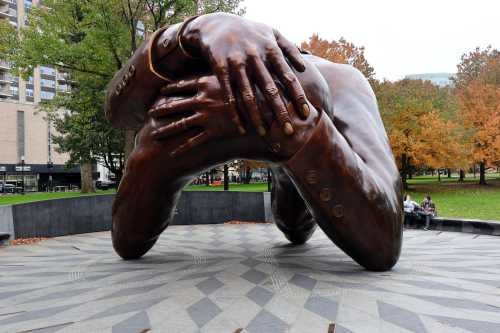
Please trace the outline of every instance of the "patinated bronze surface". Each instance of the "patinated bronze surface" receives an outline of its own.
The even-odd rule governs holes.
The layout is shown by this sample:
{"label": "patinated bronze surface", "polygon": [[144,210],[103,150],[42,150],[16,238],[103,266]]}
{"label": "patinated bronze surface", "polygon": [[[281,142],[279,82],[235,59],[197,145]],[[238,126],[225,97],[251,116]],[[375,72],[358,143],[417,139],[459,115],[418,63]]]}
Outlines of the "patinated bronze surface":
{"label": "patinated bronze surface", "polygon": [[129,159],[113,208],[113,244],[118,254],[126,259],[139,258],[151,248],[170,222],[182,188],[203,170],[233,159],[256,159],[272,163],[273,178],[272,209],[277,226],[292,243],[300,244],[307,241],[318,225],[336,245],[365,268],[378,271],[390,269],[399,259],[402,235],[402,202],[399,176],[378,110],[375,97],[366,79],[353,67],[333,63],[311,55],[303,54],[292,44],[270,27],[228,14],[212,14],[194,18],[183,24],[160,29],[135,54],[109,85],[106,109],[107,116],[116,127],[138,129],[137,145]]}

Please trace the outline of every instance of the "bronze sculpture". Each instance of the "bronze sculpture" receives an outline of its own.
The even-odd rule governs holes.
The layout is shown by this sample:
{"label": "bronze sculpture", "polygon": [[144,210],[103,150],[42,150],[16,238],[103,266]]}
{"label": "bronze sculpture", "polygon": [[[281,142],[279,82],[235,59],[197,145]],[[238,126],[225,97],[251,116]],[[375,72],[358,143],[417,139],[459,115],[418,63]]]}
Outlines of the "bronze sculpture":
{"label": "bronze sculpture", "polygon": [[139,258],[149,250],[172,219],[175,206],[182,189],[193,177],[209,167],[237,158],[262,160],[272,163],[273,177],[272,208],[277,226],[291,242],[299,244],[307,241],[318,224],[331,240],[363,267],[377,271],[390,269],[399,259],[402,236],[402,201],[399,175],[377,107],[375,96],[363,75],[350,66],[335,64],[311,55],[303,54],[275,30],[264,25],[231,15],[218,13],[191,18],[181,24],[160,29],[135,53],[127,65],[115,76],[108,89],[106,112],[111,122],[118,127],[139,129],[136,146],[128,161],[113,207],[113,244],[117,253],[125,259]]}

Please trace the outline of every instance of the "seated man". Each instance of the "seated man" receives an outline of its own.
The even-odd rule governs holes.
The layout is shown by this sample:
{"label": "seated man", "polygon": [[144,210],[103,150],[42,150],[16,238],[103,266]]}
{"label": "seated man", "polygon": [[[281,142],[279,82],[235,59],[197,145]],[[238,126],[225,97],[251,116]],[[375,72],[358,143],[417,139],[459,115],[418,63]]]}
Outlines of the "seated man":
{"label": "seated man", "polygon": [[138,258],[147,252],[170,222],[182,188],[203,170],[232,159],[255,159],[273,163],[273,178],[272,208],[277,226],[292,243],[304,243],[312,235],[317,223],[331,240],[358,263],[369,270],[386,270],[391,268],[399,258],[402,236],[402,201],[399,175],[377,107],[375,97],[366,79],[351,66],[335,64],[311,55],[302,54],[276,31],[264,25],[226,14],[210,14],[188,20],[182,24],[158,30],[134,55],[127,66],[116,75],[109,87],[106,110],[108,117],[114,125],[126,128],[140,128],[136,146],[128,161],[113,207],[113,244],[118,254],[126,259]]}

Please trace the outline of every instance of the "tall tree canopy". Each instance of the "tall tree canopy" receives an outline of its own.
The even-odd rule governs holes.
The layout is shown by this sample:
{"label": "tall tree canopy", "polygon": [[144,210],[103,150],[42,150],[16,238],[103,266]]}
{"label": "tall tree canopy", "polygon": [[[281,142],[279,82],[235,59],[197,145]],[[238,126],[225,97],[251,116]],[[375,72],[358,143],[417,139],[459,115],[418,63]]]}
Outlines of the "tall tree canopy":
{"label": "tall tree canopy", "polygon": [[375,73],[374,68],[370,65],[365,57],[364,52],[365,50],[363,46],[359,47],[341,37],[338,41],[334,40],[330,41],[320,38],[318,34],[314,34],[310,37],[308,42],[302,42],[301,48],[310,52],[315,55],[333,62],[338,63],[348,64],[353,66],[362,72],[367,79],[372,83],[375,78]]}
{"label": "tall tree canopy", "polygon": [[385,81],[376,85],[377,97],[382,118],[389,136],[391,146],[400,170],[404,186],[406,187],[406,179],[411,166],[418,167],[440,168],[463,167],[466,163],[467,147],[464,143],[461,121],[457,116],[457,104],[453,95],[448,88],[441,88],[428,81],[404,79],[396,82]]}
{"label": "tall tree canopy", "polygon": [[472,148],[472,160],[480,165],[480,184],[486,184],[485,169],[489,166],[500,166],[500,51],[489,47],[483,50],[477,48],[473,51],[462,56],[461,61],[457,66],[458,72],[455,79],[456,89],[465,126],[468,130],[469,138]]}

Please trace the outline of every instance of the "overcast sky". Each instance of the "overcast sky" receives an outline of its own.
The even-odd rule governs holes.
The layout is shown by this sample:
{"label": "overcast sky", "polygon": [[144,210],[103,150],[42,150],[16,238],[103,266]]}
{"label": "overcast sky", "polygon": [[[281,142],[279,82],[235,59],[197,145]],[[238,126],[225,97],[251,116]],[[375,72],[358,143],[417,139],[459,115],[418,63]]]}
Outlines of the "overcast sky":
{"label": "overcast sky", "polygon": [[443,72],[454,72],[462,54],[478,46],[485,47],[490,44],[496,48],[500,48],[500,0],[340,0],[245,0],[244,5],[247,9],[247,18],[268,24],[278,29],[290,40],[298,44],[314,33],[319,33],[320,37],[328,39],[336,39],[343,37],[359,46],[365,46],[367,59],[374,68],[379,79],[386,78],[392,80],[401,78],[408,74]]}

